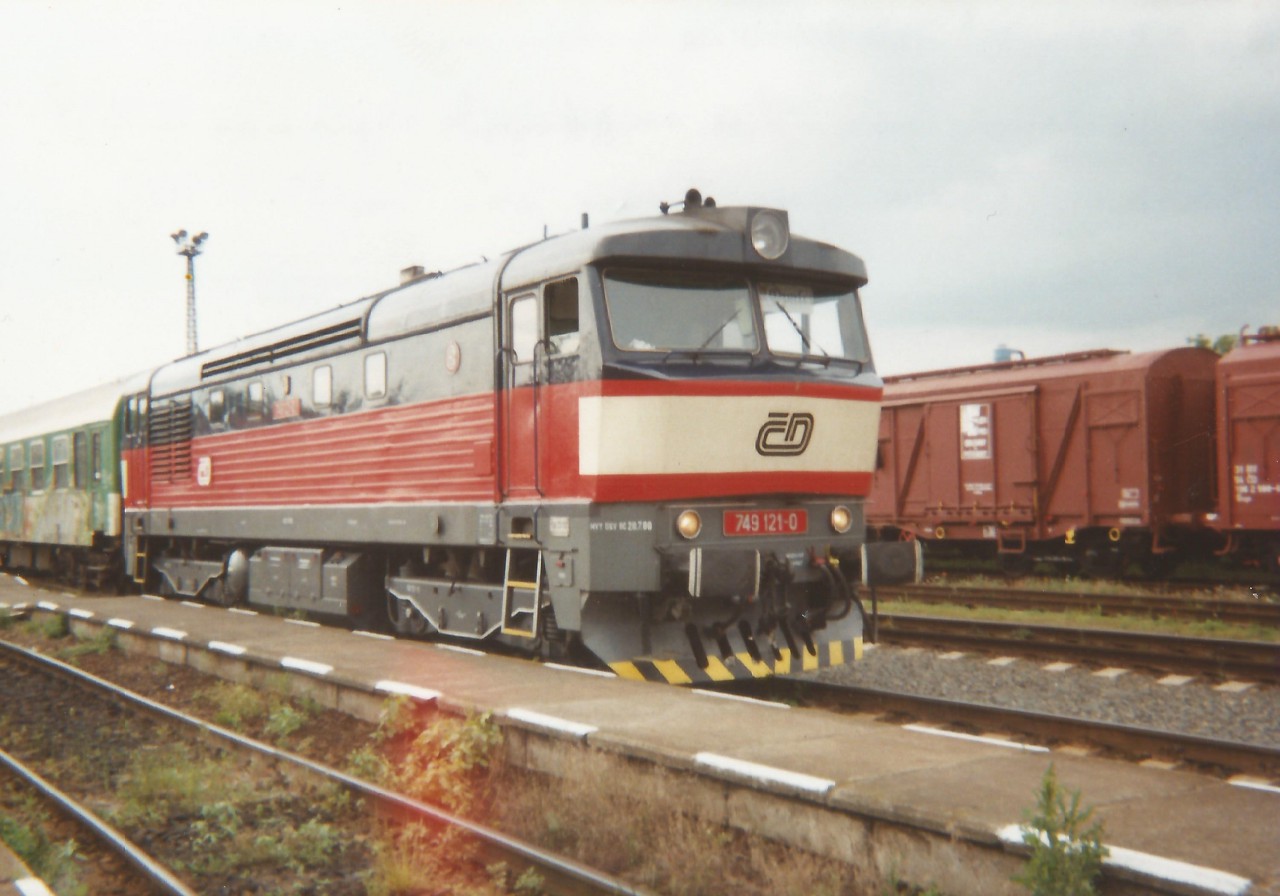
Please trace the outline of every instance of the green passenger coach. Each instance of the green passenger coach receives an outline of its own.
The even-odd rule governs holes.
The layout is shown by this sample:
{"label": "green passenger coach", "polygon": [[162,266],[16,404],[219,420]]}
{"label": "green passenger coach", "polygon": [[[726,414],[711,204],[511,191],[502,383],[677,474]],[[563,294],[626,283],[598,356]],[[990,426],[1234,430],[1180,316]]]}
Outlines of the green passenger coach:
{"label": "green passenger coach", "polygon": [[126,383],[116,382],[0,417],[0,566],[56,573],[70,581],[100,587],[117,578],[120,570],[121,500],[120,439]]}

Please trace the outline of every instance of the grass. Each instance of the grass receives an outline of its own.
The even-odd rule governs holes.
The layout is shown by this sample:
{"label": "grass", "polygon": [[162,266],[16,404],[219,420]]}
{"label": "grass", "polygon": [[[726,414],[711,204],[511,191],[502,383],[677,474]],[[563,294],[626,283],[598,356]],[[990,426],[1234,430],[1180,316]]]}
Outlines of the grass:
{"label": "grass", "polygon": [[879,605],[884,612],[963,619],[1102,629],[1183,636],[1269,642],[1280,642],[1280,629],[1257,624],[1236,624],[1210,620],[1202,621],[1152,618],[1148,616],[1103,615],[1096,607],[1060,612],[1037,610],[1020,610],[991,607],[967,607],[963,605],[891,600],[882,600]]}
{"label": "grass", "polygon": [[88,896],[87,884],[81,882],[77,864],[78,847],[75,840],[57,842],[49,838],[44,829],[49,820],[48,814],[35,797],[25,795],[15,804],[16,815],[0,811],[0,838],[27,866],[33,874],[50,885],[61,896]]}

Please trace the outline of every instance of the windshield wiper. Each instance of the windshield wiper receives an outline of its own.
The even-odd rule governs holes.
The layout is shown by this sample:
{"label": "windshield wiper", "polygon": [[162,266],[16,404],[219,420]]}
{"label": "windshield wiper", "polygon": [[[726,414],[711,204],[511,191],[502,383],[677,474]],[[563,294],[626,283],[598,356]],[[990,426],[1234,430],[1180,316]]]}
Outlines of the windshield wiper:
{"label": "windshield wiper", "polygon": [[[780,301],[775,301],[775,305],[778,310],[782,312],[802,341],[806,356],[815,357],[819,357],[813,353],[811,343],[799,325],[782,304]],[[830,364],[832,358],[821,346],[817,346],[823,360],[824,366]]]}

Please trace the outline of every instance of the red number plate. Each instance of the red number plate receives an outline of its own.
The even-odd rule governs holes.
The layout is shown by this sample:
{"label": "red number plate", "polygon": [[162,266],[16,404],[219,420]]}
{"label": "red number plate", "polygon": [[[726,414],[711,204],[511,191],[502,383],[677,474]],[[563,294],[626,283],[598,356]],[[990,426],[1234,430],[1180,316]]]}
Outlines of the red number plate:
{"label": "red number plate", "polygon": [[782,509],[780,510],[734,510],[726,511],[724,517],[724,535],[729,536],[757,536],[801,534],[807,532],[807,511],[803,509]]}

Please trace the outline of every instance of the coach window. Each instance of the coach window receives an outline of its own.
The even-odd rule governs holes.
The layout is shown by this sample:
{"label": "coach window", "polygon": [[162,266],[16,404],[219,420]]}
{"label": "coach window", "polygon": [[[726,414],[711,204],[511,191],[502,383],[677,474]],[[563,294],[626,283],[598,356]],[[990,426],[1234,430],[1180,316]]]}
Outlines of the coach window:
{"label": "coach window", "polygon": [[66,489],[70,484],[70,439],[66,436],[58,436],[53,439],[52,444],[53,486],[56,489]]}
{"label": "coach window", "polygon": [[9,478],[8,487],[10,491],[23,491],[24,485],[25,451],[23,445],[15,445],[10,447],[8,455],[9,461],[8,466]]}
{"label": "coach window", "polygon": [[332,401],[332,368],[328,365],[318,366],[313,372],[312,383],[312,396],[313,404],[317,407],[328,407]]}
{"label": "coach window", "polygon": [[81,431],[74,434],[74,439],[72,447],[74,471],[74,488],[79,489],[84,489],[88,483],[89,458],[87,448],[87,437],[85,432]]}
{"label": "coach window", "polygon": [[94,482],[98,482],[102,480],[104,473],[102,465],[102,434],[98,432],[91,433],[90,466]]}
{"label": "coach window", "polygon": [[369,399],[378,399],[385,398],[387,394],[387,357],[385,353],[381,352],[364,357],[364,387],[365,397]]}
{"label": "coach window", "polygon": [[225,392],[221,389],[215,389],[210,393],[208,419],[211,425],[217,425],[225,423],[227,405]]}
{"label": "coach window", "polygon": [[260,381],[255,381],[248,384],[248,402],[247,413],[250,418],[260,418],[264,415],[265,407],[265,395],[263,383]]}
{"label": "coach window", "polygon": [[39,492],[45,489],[45,445],[42,440],[29,443],[29,451],[28,455],[30,479],[30,487],[32,492]]}

